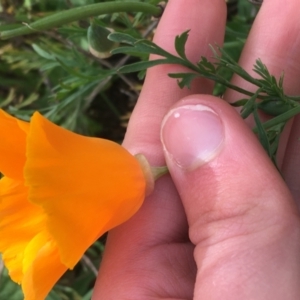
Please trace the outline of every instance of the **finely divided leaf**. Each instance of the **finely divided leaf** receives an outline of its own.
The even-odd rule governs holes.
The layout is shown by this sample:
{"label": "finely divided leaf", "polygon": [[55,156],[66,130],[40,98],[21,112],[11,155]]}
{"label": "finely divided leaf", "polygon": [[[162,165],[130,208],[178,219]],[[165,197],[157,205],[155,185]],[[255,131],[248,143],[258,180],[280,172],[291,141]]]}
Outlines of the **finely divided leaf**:
{"label": "finely divided leaf", "polygon": [[272,153],[268,137],[267,133],[262,124],[260,119],[259,118],[258,114],[257,109],[254,109],[253,112],[254,119],[256,124],[257,131],[260,142],[270,157],[272,157]]}
{"label": "finely divided leaf", "polygon": [[187,59],[185,52],[185,46],[189,35],[189,31],[191,30],[189,30],[184,32],[180,35],[176,36],[175,41],[175,47],[176,51],[180,57],[184,58],[182,59]]}
{"label": "finely divided leaf", "polygon": [[124,47],[119,47],[112,50],[111,52],[113,55],[116,54],[126,54],[135,56],[139,56],[144,55],[144,53],[138,50],[134,47],[130,46],[122,46]]}
{"label": "finely divided leaf", "polygon": [[213,63],[209,62],[207,58],[202,56],[200,61],[197,64],[200,69],[206,72],[209,72],[215,74],[216,72],[216,68]]}
{"label": "finely divided leaf", "polygon": [[[124,43],[126,43],[132,46],[119,47],[111,51],[112,54],[122,53],[129,54],[135,53],[146,54],[154,54],[159,55],[165,57],[171,58],[175,57],[173,56],[152,42],[145,39],[141,39],[139,40],[135,39],[133,43],[133,39],[129,44],[129,40],[128,40]],[[112,39],[114,40],[122,40],[117,37],[117,39]],[[122,33],[120,37],[124,36]]]}
{"label": "finely divided leaf", "polygon": [[172,78],[177,78],[178,80],[178,84],[180,88],[188,87],[186,88],[190,89],[191,88],[191,84],[193,80],[197,77],[199,77],[199,75],[195,73],[170,73],[172,74],[167,74]]}
{"label": "finely divided leaf", "polygon": [[128,34],[126,34],[118,32],[114,32],[114,33],[109,34],[107,38],[112,41],[118,43],[123,43],[127,44],[132,45],[138,41],[139,40],[135,38]]}
{"label": "finely divided leaf", "polygon": [[241,99],[236,101],[232,103],[229,104],[235,107],[245,106],[249,100],[250,99]]}
{"label": "finely divided leaf", "polygon": [[160,60],[143,61],[135,63],[121,67],[118,71],[122,73],[125,73],[138,72],[154,66],[167,63],[167,59],[158,59]]}
{"label": "finely divided leaf", "polygon": [[46,51],[38,45],[36,44],[32,44],[32,47],[35,52],[40,56],[48,60],[55,60],[55,55],[52,54]]}
{"label": "finely divided leaf", "polygon": [[240,114],[243,119],[246,119],[254,110],[254,106],[256,99],[257,94],[254,94],[246,103],[243,107]]}

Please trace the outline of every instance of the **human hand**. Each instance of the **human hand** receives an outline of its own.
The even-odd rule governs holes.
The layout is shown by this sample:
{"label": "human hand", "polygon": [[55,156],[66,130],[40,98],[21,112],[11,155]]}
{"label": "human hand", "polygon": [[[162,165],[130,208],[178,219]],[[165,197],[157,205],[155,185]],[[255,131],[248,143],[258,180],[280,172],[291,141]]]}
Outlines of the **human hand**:
{"label": "human hand", "polygon": [[[158,180],[154,193],[146,199],[140,211],[127,222],[111,231],[109,235],[104,256],[93,296],[93,300],[218,299],[300,299],[300,237],[299,212],[296,203],[300,193],[298,172],[300,163],[299,154],[300,118],[296,117],[285,130],[281,143],[279,160],[286,184],[274,167],[250,129],[251,120],[246,124],[229,104],[224,101],[208,95],[212,92],[212,84],[203,78],[193,84],[191,90],[180,90],[175,80],[168,77],[167,73],[183,71],[181,66],[162,65],[149,70],[140,98],[132,116],[123,145],[134,154],[143,153],[154,166],[164,165],[166,160],[171,175]],[[256,59],[261,58],[275,77],[285,70],[285,91],[290,94],[299,94],[300,56],[300,23],[297,0],[291,0],[282,5],[282,0],[265,0],[253,27],[240,60],[240,65],[250,72]],[[186,54],[192,61],[196,61],[202,56],[210,57],[209,44],[222,44],[226,17],[226,8],[224,0],[170,0],[157,30],[154,42],[172,53],[175,36],[191,28]],[[240,98],[237,92],[228,91],[224,98],[230,103]],[[252,89],[249,85],[239,78],[233,78],[233,84]]]}

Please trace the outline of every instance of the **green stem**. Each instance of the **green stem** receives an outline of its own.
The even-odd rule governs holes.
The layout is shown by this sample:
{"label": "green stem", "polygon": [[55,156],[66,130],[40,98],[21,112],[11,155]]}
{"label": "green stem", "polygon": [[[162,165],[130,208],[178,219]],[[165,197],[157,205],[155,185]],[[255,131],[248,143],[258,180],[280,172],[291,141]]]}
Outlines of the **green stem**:
{"label": "green stem", "polygon": [[288,96],[288,98],[294,101],[295,101],[299,102],[300,100],[300,96],[298,95],[296,96]]}
{"label": "green stem", "polygon": [[15,29],[0,32],[0,38],[4,40],[14,37],[33,33],[36,31],[41,31],[50,29],[56,27],[62,26],[62,25],[90,17],[97,16],[103,14],[109,14],[117,12],[141,12],[146,13],[157,16],[161,14],[161,8],[147,3],[133,2],[107,2],[105,3],[101,3],[88,5],[74,8],[56,13],[38,20],[30,24],[23,24],[25,25]]}
{"label": "green stem", "polygon": [[164,175],[169,173],[168,167],[167,166],[164,166],[160,167],[151,167],[152,174],[154,178],[155,182],[157,180]]}
{"label": "green stem", "polygon": [[[173,59],[178,61],[178,64],[182,65],[196,72],[200,76],[214,81],[217,83],[222,84],[228,88],[229,88],[245,95],[252,97],[255,93],[251,92],[239,87],[232,84],[227,80],[217,74],[213,74],[207,73],[208,74],[203,73],[201,69],[194,64],[188,60],[185,60],[176,56],[172,56],[167,53],[166,57],[170,57]],[[265,97],[258,95],[257,98],[262,99]],[[253,83],[257,85],[255,80],[255,82],[250,81]]]}
{"label": "green stem", "polygon": [[[270,120],[263,123],[262,125],[265,130],[269,129],[270,128],[283,122],[286,122],[293,117],[300,113],[300,105]],[[257,127],[253,128],[253,133],[257,133]]]}

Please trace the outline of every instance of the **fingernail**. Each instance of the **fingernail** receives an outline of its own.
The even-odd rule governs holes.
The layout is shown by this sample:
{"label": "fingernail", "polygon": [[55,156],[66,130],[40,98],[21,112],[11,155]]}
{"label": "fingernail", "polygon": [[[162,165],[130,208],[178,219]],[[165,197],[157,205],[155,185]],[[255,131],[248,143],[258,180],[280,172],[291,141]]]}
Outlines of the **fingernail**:
{"label": "fingernail", "polygon": [[224,130],[222,121],[216,112],[209,107],[199,104],[194,105],[187,105],[173,109],[167,114],[162,123],[161,138],[166,154],[173,161],[181,168],[189,170],[192,170],[212,160],[219,152],[223,143],[224,137]]}

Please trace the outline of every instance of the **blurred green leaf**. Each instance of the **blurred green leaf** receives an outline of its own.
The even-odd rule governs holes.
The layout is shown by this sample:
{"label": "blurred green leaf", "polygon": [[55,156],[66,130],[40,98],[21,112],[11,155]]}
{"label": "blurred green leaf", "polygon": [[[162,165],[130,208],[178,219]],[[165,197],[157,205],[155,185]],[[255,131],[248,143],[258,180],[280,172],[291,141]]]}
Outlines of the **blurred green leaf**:
{"label": "blurred green leaf", "polygon": [[137,62],[132,64],[121,67],[118,71],[122,73],[129,73],[136,72],[158,65],[162,64],[166,64],[166,59],[157,59],[159,60],[145,61]]}
{"label": "blurred green leaf", "polygon": [[23,300],[24,298],[22,291],[19,285],[10,280],[7,269],[3,266],[4,265],[0,257],[0,299]]}

